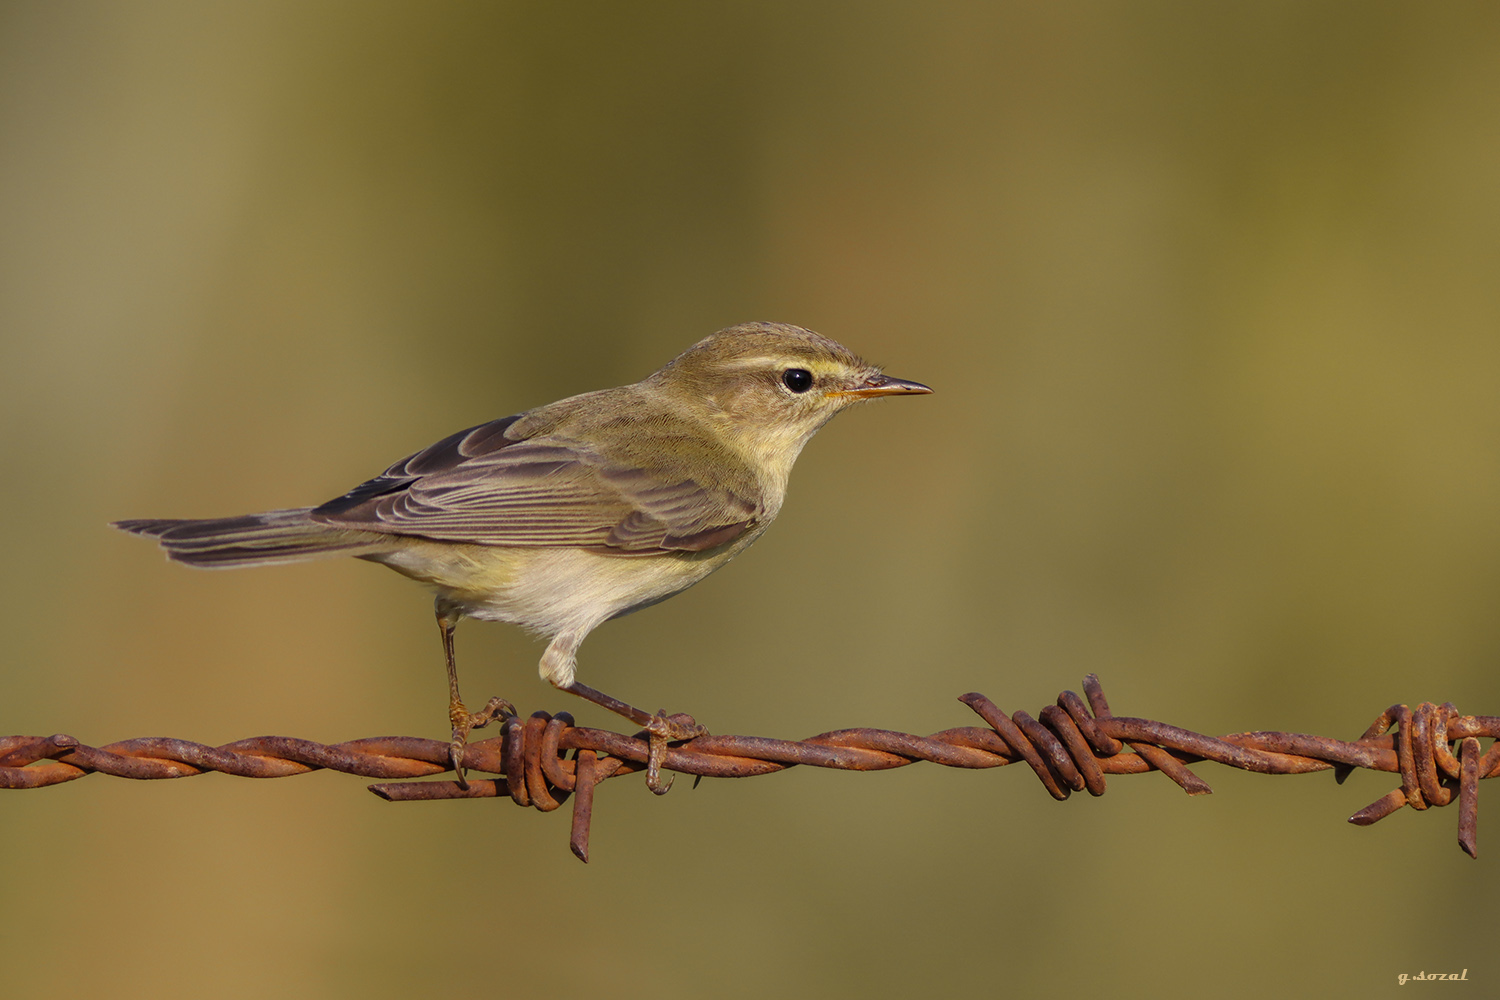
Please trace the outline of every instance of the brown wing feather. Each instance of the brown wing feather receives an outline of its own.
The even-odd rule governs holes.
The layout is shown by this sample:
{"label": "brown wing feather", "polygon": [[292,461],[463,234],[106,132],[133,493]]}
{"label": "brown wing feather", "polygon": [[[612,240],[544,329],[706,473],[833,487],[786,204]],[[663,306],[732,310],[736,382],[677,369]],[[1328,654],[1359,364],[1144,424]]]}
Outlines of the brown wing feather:
{"label": "brown wing feather", "polygon": [[667,483],[645,471],[614,463],[579,444],[550,436],[517,441],[504,433],[519,418],[509,417],[457,433],[397,463],[380,475],[310,512],[313,520],[342,527],[412,535],[432,539],[490,545],[590,547],[623,555],[647,555],[673,551],[701,551],[731,541],[756,523],[756,505],[727,489],[706,487],[689,479]]}

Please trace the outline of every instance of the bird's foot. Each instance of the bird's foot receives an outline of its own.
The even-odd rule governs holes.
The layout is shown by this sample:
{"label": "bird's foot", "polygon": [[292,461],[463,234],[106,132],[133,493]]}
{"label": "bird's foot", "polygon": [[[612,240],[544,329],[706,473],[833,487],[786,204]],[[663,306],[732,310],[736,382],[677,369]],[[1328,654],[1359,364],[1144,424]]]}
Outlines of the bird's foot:
{"label": "bird's foot", "polygon": [[459,787],[465,790],[469,788],[462,761],[469,734],[472,730],[484,728],[493,720],[517,716],[516,708],[507,700],[497,696],[490,699],[483,709],[474,713],[469,713],[461,702],[455,701],[450,706],[450,721],[452,728],[452,739],[449,750],[449,759]]}
{"label": "bird's foot", "polygon": [[661,775],[661,768],[669,743],[689,740],[708,734],[708,729],[696,723],[692,716],[680,713],[668,716],[663,708],[655,714],[646,726],[649,750],[647,773],[647,786],[653,794],[664,795],[672,786],[676,776],[668,777],[664,784]]}

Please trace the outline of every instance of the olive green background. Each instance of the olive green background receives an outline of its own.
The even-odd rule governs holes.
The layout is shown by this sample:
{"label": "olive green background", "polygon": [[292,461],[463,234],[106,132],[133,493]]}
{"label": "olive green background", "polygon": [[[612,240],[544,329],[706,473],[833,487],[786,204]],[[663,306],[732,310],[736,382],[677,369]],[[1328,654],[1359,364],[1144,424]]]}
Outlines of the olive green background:
{"label": "olive green background", "polygon": [[[1468,713],[1500,713],[1500,6],[1374,2],[909,4],[9,3],[0,6],[0,467],[5,471],[0,597],[0,733],[70,733],[89,743],[165,734],[214,744],[265,733],[332,741],[382,734],[445,736],[442,667],[427,597],[406,579],[355,560],[229,573],[191,572],[105,524],[116,517],[222,515],[323,501],[450,431],[580,391],[636,380],[709,331],[751,318],[795,322],[821,331],[937,393],[860,407],[807,447],[779,524],[732,568],[671,602],[603,628],[582,647],[581,679],[646,706],[691,711],[713,730],[794,738],[858,724],[925,733],[974,721],[954,697],[972,689],[1032,713],[1097,670],[1117,710],[1209,732],[1279,729],[1352,737],[1393,701],[1451,700]],[[1395,784],[1389,775],[1262,777],[1197,765],[1217,794],[1190,800],[1159,775],[1114,779],[1105,798],[1053,802],[1023,767],[969,773],[922,765],[884,774],[797,771],[650,796],[637,778],[600,788],[590,866],[567,853],[567,811],[543,816],[499,801],[388,805],[344,775],[133,783],[96,777],[0,800],[0,989],[6,996],[193,997],[706,996],[1385,995],[1401,973],[1469,970],[1467,992],[1500,990],[1493,909],[1500,828],[1482,812],[1479,862],[1454,846],[1456,811],[1403,812],[1368,830],[1343,820]],[[614,723],[536,680],[539,645],[513,628],[469,623],[458,634],[466,691]]]}

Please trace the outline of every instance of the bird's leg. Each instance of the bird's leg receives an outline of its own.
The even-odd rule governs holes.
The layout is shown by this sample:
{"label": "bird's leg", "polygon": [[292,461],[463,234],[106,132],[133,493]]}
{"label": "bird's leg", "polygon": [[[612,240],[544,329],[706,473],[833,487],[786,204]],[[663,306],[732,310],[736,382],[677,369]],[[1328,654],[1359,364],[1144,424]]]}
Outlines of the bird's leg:
{"label": "bird's leg", "polygon": [[467,790],[468,786],[462,761],[468,735],[474,729],[483,728],[496,719],[517,714],[513,704],[500,697],[492,697],[483,709],[476,713],[468,712],[460,696],[457,678],[454,633],[463,613],[439,600],[436,615],[442,638],[450,690],[450,721],[452,729],[449,756],[459,787]]}
{"label": "bird's leg", "polygon": [[653,715],[575,680],[565,684],[558,684],[554,679],[553,684],[560,689],[584,698],[632,721],[646,730],[650,747],[647,774],[647,785],[654,794],[661,795],[670,789],[673,779],[669,777],[663,785],[660,775],[660,768],[669,742],[687,740],[708,734],[708,729],[696,723],[692,716],[680,714],[668,716],[663,708]]}

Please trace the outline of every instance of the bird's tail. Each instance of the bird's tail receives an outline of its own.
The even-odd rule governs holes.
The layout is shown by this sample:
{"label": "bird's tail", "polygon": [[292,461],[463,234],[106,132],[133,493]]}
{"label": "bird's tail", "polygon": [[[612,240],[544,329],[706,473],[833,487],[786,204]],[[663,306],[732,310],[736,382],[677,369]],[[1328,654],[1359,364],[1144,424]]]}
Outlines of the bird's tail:
{"label": "bird's tail", "polygon": [[388,548],[390,541],[370,532],[340,528],[316,522],[310,517],[311,507],[213,519],[148,519],[115,521],[112,526],[134,534],[156,538],[171,559],[194,566],[209,568],[226,568],[294,562],[331,555],[361,556]]}

